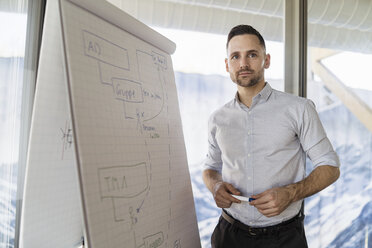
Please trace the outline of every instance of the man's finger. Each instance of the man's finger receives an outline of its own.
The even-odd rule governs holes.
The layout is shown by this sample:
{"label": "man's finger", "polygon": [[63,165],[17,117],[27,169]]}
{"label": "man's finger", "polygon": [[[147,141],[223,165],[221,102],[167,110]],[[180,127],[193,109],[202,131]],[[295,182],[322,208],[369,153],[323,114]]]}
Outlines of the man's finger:
{"label": "man's finger", "polygon": [[220,207],[222,206],[227,207],[225,206],[230,206],[232,201],[229,198],[230,195],[225,191],[222,191],[218,192],[218,193],[215,198],[216,203],[218,203]]}
{"label": "man's finger", "polygon": [[254,195],[251,196],[251,198],[257,199],[265,197],[270,193],[271,189],[269,190],[267,190],[258,194]]}
{"label": "man's finger", "polygon": [[255,207],[259,210],[267,210],[272,208],[273,207],[271,203],[267,202],[269,203],[259,204],[255,204],[254,207]]}
{"label": "man's finger", "polygon": [[221,197],[222,197],[230,202],[231,205],[231,202],[238,203],[242,202],[241,201],[235,198],[227,191],[223,192],[221,192]]}
{"label": "man's finger", "polygon": [[228,200],[227,198],[220,195],[219,194],[218,198],[215,199],[217,204],[217,206],[221,207],[222,208],[229,208],[231,205],[233,201],[232,202],[229,198]]}
{"label": "man's finger", "polygon": [[229,198],[232,202],[237,203],[241,203],[241,201],[240,200],[236,198],[231,195],[230,196]]}
{"label": "man's finger", "polygon": [[266,204],[271,201],[270,200],[269,197],[268,197],[265,195],[258,196],[257,194],[257,196],[254,196],[250,197],[255,199],[253,200],[249,203],[249,204],[253,206],[262,205],[262,204]]}
{"label": "man's finger", "polygon": [[230,193],[238,195],[242,194],[232,185],[227,183],[223,186],[225,186],[225,191],[221,191],[221,196],[228,200],[230,200],[229,201],[231,205],[231,202],[237,203],[241,203],[242,202],[238,199],[234,198]]}
{"label": "man's finger", "polygon": [[241,194],[234,186],[230,184],[226,184],[226,186],[229,192],[236,195],[240,195]]}
{"label": "man's finger", "polygon": [[254,206],[260,204],[264,204],[272,201],[276,199],[277,197],[277,193],[274,191],[272,190],[268,190],[256,195],[254,195],[250,196],[256,200],[253,200],[250,204]]}
{"label": "man's finger", "polygon": [[238,195],[242,194],[232,185],[228,183],[221,182],[217,184],[216,184],[214,188],[214,195],[215,201],[218,207],[225,208],[226,208],[230,207],[232,203],[240,203],[242,202],[238,199],[234,198],[230,193]]}
{"label": "man's finger", "polygon": [[282,212],[277,208],[270,208],[266,209],[263,210],[259,209],[258,210],[259,212],[267,217],[272,217],[280,214]]}

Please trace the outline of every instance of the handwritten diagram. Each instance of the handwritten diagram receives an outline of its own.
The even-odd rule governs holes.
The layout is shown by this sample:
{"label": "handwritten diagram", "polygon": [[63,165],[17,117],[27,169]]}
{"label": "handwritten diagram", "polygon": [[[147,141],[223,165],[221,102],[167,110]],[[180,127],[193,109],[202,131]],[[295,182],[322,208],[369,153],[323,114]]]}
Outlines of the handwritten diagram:
{"label": "handwritten diagram", "polygon": [[123,213],[116,210],[117,202],[121,199],[138,199],[137,203],[135,207],[137,214],[140,210],[141,206],[141,200],[143,204],[145,194],[148,193],[149,187],[149,177],[147,169],[146,163],[141,163],[132,165],[111,167],[100,168],[98,171],[101,199],[105,199],[107,198],[113,200],[114,212],[114,217],[115,221],[122,221],[133,222],[135,218],[133,214],[133,200],[131,203],[129,214]]}
{"label": "handwritten diagram", "polygon": [[[135,68],[138,74],[138,81],[124,77],[124,71],[131,71],[131,66],[129,61],[128,50],[113,43],[88,31],[82,30],[85,48],[85,55],[97,60],[101,83],[112,87],[113,93],[113,98],[123,103],[123,113],[127,119],[136,119],[139,123],[140,130],[152,130],[154,129],[143,123],[156,117],[163,110],[165,98],[163,86],[165,83],[165,77],[162,72],[167,70],[167,63],[164,56],[152,51],[151,52],[136,50],[136,55],[137,61]],[[146,111],[145,106],[151,106],[151,111]]]}
{"label": "handwritten diagram", "polygon": [[[111,202],[113,211],[112,220],[116,223],[120,223],[125,233],[130,233],[133,237],[134,248],[181,247],[180,239],[168,242],[168,235],[170,228],[171,209],[161,210],[163,224],[149,232],[138,229],[139,223],[144,224],[143,211],[149,214],[149,209],[144,210],[147,201],[152,205],[154,196],[150,198],[154,174],[151,159],[151,151],[146,140],[160,139],[164,135],[169,134],[169,123],[164,127],[159,126],[159,117],[163,122],[167,117],[167,96],[165,88],[167,83],[166,77],[167,65],[166,57],[154,51],[130,50],[87,30],[81,30],[84,46],[84,57],[97,61],[97,69],[99,76],[99,82],[103,89],[112,88],[112,101],[122,106],[122,114],[125,121],[136,126],[137,136],[143,141],[142,145],[148,154],[146,160],[109,167],[99,167],[97,173],[101,202]],[[168,198],[164,200],[170,201],[171,196],[170,189],[170,174],[164,173],[168,178],[161,179],[167,184],[164,188],[170,192],[163,194]],[[170,144],[163,145],[168,160],[170,161]],[[170,162],[166,165],[168,171]]]}

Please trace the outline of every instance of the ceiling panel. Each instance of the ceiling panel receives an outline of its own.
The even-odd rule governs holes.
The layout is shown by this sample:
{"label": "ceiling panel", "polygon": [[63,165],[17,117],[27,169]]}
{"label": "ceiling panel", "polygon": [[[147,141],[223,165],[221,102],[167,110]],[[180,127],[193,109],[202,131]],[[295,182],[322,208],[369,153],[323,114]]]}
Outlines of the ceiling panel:
{"label": "ceiling panel", "polygon": [[[136,18],[148,25],[154,26],[203,32],[226,35],[233,26],[244,23],[254,26],[267,40],[278,41],[283,41],[283,16],[284,0],[175,0],[108,0]],[[372,53],[372,0],[308,0],[308,44],[311,46],[368,53]]]}

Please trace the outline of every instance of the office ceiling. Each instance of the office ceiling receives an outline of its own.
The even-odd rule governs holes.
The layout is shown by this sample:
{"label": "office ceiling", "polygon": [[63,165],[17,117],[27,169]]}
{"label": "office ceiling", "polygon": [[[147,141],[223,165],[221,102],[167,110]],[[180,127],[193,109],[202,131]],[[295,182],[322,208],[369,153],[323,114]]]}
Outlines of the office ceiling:
{"label": "office ceiling", "polygon": [[[275,41],[283,41],[284,0],[108,0],[113,4],[148,25],[166,28],[189,30],[226,35],[233,26],[244,23],[252,25],[261,32],[265,39]],[[308,0],[308,42],[310,46],[366,53],[372,53],[372,1],[368,0]]]}
{"label": "office ceiling", "polygon": [[[0,11],[3,12],[23,13],[25,13],[27,12],[27,7],[28,3],[27,0],[16,1],[12,0],[0,0]],[[30,0],[28,1],[32,1],[34,0]]]}

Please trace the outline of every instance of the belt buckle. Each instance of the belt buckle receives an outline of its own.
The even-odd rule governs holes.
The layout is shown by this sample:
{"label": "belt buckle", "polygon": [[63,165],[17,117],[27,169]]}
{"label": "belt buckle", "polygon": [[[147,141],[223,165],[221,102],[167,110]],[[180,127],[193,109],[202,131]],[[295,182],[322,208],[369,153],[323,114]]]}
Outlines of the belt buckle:
{"label": "belt buckle", "polygon": [[254,236],[258,235],[256,234],[258,233],[254,232],[255,228],[249,227],[248,230],[249,235]]}
{"label": "belt buckle", "polygon": [[260,235],[265,234],[269,233],[268,232],[268,229],[266,228],[259,228],[249,227],[248,229],[248,233],[252,236],[256,236],[260,234]]}

